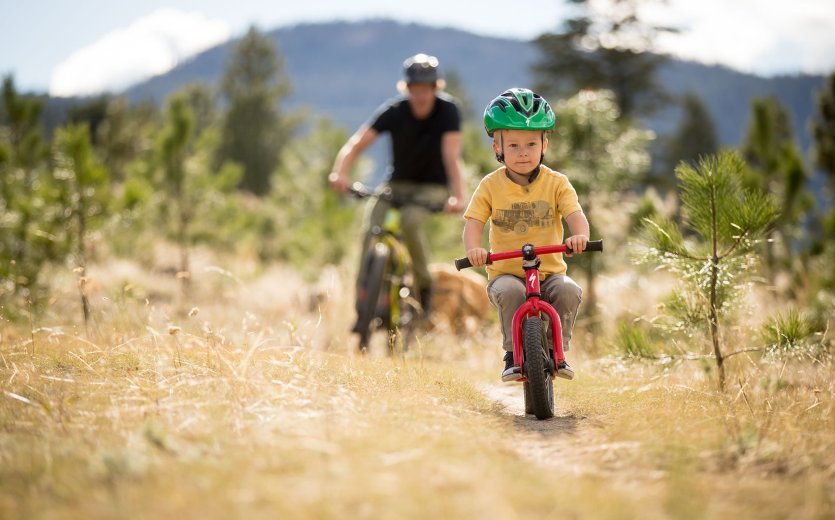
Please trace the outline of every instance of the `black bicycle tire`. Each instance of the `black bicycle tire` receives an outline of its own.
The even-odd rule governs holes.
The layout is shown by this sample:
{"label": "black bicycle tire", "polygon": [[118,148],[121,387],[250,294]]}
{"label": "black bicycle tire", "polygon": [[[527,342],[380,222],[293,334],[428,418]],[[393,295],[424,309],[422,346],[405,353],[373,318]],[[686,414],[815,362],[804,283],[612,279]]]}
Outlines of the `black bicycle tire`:
{"label": "black bicycle tire", "polygon": [[553,385],[549,368],[545,355],[543,330],[541,318],[535,316],[527,318],[523,324],[523,339],[525,375],[529,384],[531,405],[535,416],[540,420],[554,417],[554,406]]}
{"label": "black bicycle tire", "polygon": [[533,404],[531,394],[530,383],[526,381],[523,384],[524,406],[524,410],[526,415],[533,415],[534,413]]}
{"label": "black bicycle tire", "polygon": [[381,243],[369,250],[370,257],[362,264],[367,266],[367,271],[364,281],[366,298],[364,307],[358,309],[357,329],[359,334],[359,347],[361,351],[368,349],[370,338],[372,333],[371,324],[377,316],[378,305],[382,288],[386,267],[389,262],[390,249]]}

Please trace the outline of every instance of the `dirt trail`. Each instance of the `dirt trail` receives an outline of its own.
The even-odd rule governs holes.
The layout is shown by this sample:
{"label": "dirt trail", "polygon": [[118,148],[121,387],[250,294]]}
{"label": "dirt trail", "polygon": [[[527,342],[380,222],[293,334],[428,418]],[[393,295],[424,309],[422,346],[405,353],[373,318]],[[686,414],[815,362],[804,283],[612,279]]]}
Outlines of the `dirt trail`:
{"label": "dirt trail", "polygon": [[[629,462],[639,447],[638,443],[628,442],[613,443],[604,441],[604,425],[592,418],[580,417],[559,409],[559,402],[554,417],[547,420],[538,420],[532,415],[525,415],[521,384],[483,385],[480,390],[492,401],[498,404],[506,415],[511,419],[517,434],[516,448],[520,455],[528,459],[571,475],[593,474],[633,480],[635,476]],[[653,477],[646,474],[642,477]]]}

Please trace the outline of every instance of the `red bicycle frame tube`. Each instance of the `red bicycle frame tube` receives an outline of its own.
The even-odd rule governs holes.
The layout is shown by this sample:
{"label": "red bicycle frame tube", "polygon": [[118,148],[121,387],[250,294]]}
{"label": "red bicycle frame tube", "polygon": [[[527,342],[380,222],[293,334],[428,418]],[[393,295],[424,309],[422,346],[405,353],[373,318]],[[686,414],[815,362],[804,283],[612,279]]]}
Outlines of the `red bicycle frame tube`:
{"label": "red bicycle frame tube", "polygon": [[[539,271],[537,267],[525,269],[526,301],[515,312],[512,322],[512,333],[514,365],[521,367],[523,372],[522,382],[528,380],[524,375],[524,352],[522,342],[522,324],[525,318],[539,316],[543,313],[547,315],[551,324],[552,342],[554,350],[554,357],[557,364],[565,359],[562,340],[561,324],[558,313],[548,302],[541,300],[540,295],[540,282]],[[563,253],[569,249],[563,244],[557,245],[534,247],[534,253],[537,257],[542,254]],[[490,253],[491,261],[503,260],[522,257],[522,250]]]}

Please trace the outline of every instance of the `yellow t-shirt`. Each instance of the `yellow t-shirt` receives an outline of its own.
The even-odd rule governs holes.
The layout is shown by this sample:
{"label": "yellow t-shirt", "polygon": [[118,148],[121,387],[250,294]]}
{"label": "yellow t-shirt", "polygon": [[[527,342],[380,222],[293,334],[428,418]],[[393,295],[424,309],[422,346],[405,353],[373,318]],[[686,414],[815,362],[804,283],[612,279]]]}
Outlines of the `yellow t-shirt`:
{"label": "yellow t-shirt", "polygon": [[[519,249],[526,243],[541,246],[563,243],[562,218],[576,211],[581,211],[576,192],[566,176],[543,165],[534,181],[526,186],[520,186],[507,177],[504,166],[485,176],[479,184],[464,215],[464,219],[475,219],[485,223],[490,220],[489,237],[490,250],[495,252]],[[495,262],[486,267],[489,280],[501,274],[524,275],[521,258]],[[561,254],[542,255],[540,271],[543,280],[551,274],[565,274],[567,267]]]}

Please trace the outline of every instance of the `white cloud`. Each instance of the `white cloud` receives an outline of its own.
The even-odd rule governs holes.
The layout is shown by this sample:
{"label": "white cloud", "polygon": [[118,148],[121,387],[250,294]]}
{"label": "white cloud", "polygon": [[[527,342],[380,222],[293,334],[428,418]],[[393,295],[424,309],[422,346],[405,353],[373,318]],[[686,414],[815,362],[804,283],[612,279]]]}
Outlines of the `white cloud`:
{"label": "white cloud", "polygon": [[103,36],[92,44],[74,52],[53,70],[49,91],[52,96],[87,95],[117,91],[145,78],[168,71],[181,60],[228,39],[231,31],[225,21],[207,18],[201,13],[180,11],[172,9],[160,9],[140,18],[127,27],[117,29]]}
{"label": "white cloud", "polygon": [[659,50],[684,58],[703,62],[723,64],[743,71],[767,75],[798,72],[825,73],[835,70],[835,11],[830,2],[815,0],[709,0],[670,0],[668,6],[654,6],[645,11],[649,19],[681,28],[680,34],[666,35],[657,42]]}

